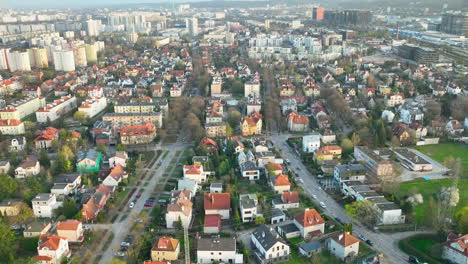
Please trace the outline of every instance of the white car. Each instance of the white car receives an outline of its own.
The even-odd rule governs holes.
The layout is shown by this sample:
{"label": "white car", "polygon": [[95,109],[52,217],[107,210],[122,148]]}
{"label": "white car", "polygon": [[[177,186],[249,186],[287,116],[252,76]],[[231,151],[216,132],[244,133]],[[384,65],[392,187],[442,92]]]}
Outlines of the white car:
{"label": "white car", "polygon": [[313,199],[317,199],[317,196],[314,194],[312,195]]}
{"label": "white car", "polygon": [[326,207],[325,203],[321,202],[319,203],[321,207],[325,209]]}
{"label": "white car", "polygon": [[136,203],[132,202],[129,204],[129,208],[133,208],[135,204]]}

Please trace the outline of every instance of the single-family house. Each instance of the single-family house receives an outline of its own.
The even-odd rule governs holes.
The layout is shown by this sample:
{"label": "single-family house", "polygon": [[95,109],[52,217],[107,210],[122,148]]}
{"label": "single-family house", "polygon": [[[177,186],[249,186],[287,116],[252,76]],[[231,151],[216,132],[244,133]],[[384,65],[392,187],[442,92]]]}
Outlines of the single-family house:
{"label": "single-family house", "polygon": [[58,222],[56,227],[58,235],[65,238],[71,243],[79,243],[83,242],[84,238],[84,231],[83,227],[82,222],[81,222],[77,220],[72,219],[61,222]]}
{"label": "single-family house", "polygon": [[324,233],[325,229],[325,221],[318,212],[314,209],[305,209],[304,212],[294,216],[294,223],[299,230],[301,235],[304,239],[314,237],[320,236]]}
{"label": "single-family house", "polygon": [[218,238],[200,238],[197,242],[197,263],[202,264],[210,264],[214,262],[218,262],[238,264],[243,263],[243,254],[236,254],[236,241],[235,237],[229,238],[225,238],[222,237]]}
{"label": "single-family house", "polygon": [[343,260],[349,257],[353,257],[358,255],[359,250],[359,246],[360,240],[352,235],[348,232],[342,232],[331,237],[328,242],[328,249],[333,255],[342,260]]}
{"label": "single-family house", "polygon": [[42,264],[58,264],[62,263],[62,259],[70,257],[71,253],[68,244],[68,240],[63,237],[55,235],[48,234],[40,236],[37,249],[38,255],[34,258]]}
{"label": "single-family house", "polygon": [[168,204],[165,217],[166,221],[166,228],[174,228],[180,219],[183,227],[188,227],[192,219],[192,212],[193,204],[191,201],[191,192],[186,189],[183,190],[179,190],[175,191],[175,190],[171,192],[171,199],[169,204]]}
{"label": "single-family house", "polygon": [[256,194],[240,194],[239,198],[241,217],[243,223],[252,222],[254,221],[256,217],[261,216],[263,216],[261,207],[258,202],[258,199]]}
{"label": "single-family house", "polygon": [[273,228],[269,228],[264,224],[262,224],[253,231],[251,235],[251,239],[252,245],[254,249],[253,255],[257,263],[266,264],[270,264],[284,262],[289,260],[290,256],[290,249],[289,245],[285,242],[283,238],[276,233]]}
{"label": "single-family house", "polygon": [[443,245],[443,251],[442,258],[451,261],[451,263],[464,264],[468,263],[468,234],[462,235],[457,235],[453,233],[449,233],[447,237],[447,241]]}
{"label": "single-family house", "polygon": [[282,174],[279,175],[271,178],[271,184],[275,192],[279,194],[290,191],[291,185],[291,184],[288,178],[288,175]]}
{"label": "single-family house", "polygon": [[165,237],[160,237],[155,245],[152,247],[151,252],[151,257],[152,261],[173,261],[178,259],[180,251],[180,245],[179,240],[173,238]]}
{"label": "single-family house", "polygon": [[230,193],[205,193],[204,196],[204,205],[205,215],[217,215],[215,214],[221,215],[222,219],[229,219],[230,217],[231,203],[231,197]]}
{"label": "single-family house", "polygon": [[38,160],[37,157],[33,156],[27,156],[20,164],[15,170],[15,178],[22,178],[34,176],[39,174],[40,172],[40,165]]}
{"label": "single-family house", "polygon": [[35,216],[38,217],[50,218],[53,216],[54,210],[62,205],[62,203],[61,202],[57,202],[55,194],[49,193],[38,193],[32,200],[32,208]]}

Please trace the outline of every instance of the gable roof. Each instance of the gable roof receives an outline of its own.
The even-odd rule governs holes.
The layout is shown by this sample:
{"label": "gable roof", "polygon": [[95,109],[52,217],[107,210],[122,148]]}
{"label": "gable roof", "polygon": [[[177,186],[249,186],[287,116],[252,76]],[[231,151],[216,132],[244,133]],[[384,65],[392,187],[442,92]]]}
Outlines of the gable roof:
{"label": "gable roof", "polygon": [[360,240],[352,235],[348,232],[344,232],[336,235],[332,236],[332,239],[336,241],[336,242],[344,247],[347,247],[356,243],[359,243],[360,241]]}
{"label": "gable roof", "polygon": [[230,201],[231,199],[230,193],[205,193],[204,196],[204,209],[207,210],[229,210],[231,207]]}
{"label": "gable roof", "polygon": [[274,178],[273,183],[274,181],[274,186],[290,186],[291,184],[289,180],[287,175],[281,174]]}
{"label": "gable roof", "polygon": [[57,225],[57,230],[77,230],[81,222],[77,220],[70,219],[63,222],[58,222]]}
{"label": "gable roof", "polygon": [[179,240],[173,238],[165,237],[161,237],[156,244],[152,247],[152,251],[176,251],[177,248],[179,244]]}
{"label": "gable roof", "polygon": [[55,235],[46,234],[40,236],[39,241],[38,250],[41,249],[47,248],[54,251],[58,249],[60,244],[60,241],[63,240],[68,240],[64,237],[63,237]]}
{"label": "gable roof", "polygon": [[291,192],[283,192],[282,195],[283,202],[287,204],[294,203],[299,203],[299,196],[297,191],[293,191]]}
{"label": "gable roof", "polygon": [[305,211],[295,216],[294,217],[294,218],[298,223],[304,227],[308,227],[311,226],[325,223],[325,221],[324,220],[316,210],[317,209],[306,209]]}
{"label": "gable roof", "polygon": [[269,229],[265,224],[261,224],[258,228],[254,230],[252,234],[261,245],[265,251],[267,251],[271,248],[278,242],[283,243],[285,244],[284,240],[277,234],[272,230],[274,229]]}
{"label": "gable roof", "polygon": [[216,214],[212,215],[205,215],[204,223],[204,227],[220,227],[221,225],[221,216],[219,214]]}

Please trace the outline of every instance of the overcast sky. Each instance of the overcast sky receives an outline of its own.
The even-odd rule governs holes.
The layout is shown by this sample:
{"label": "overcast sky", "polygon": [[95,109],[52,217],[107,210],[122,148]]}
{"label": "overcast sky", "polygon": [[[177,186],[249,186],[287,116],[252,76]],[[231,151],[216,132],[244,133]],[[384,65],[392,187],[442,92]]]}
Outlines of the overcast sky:
{"label": "overcast sky", "polygon": [[[56,7],[62,8],[67,7],[84,7],[88,6],[93,7],[97,5],[106,5],[110,7],[114,4],[144,3],[171,3],[173,0],[0,0],[0,7],[5,8],[15,8],[19,7],[23,8],[28,7],[34,8],[43,7],[45,8]],[[182,2],[192,2],[203,1],[201,0],[174,0],[175,3]]]}

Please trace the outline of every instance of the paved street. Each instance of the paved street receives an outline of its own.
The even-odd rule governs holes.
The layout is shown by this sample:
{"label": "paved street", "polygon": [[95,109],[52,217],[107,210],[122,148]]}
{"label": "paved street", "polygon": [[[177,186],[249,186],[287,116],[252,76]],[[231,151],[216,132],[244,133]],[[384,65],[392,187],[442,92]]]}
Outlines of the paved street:
{"label": "paved street", "polygon": [[[155,162],[149,170],[154,172],[149,175],[150,183],[147,187],[137,186],[135,187],[141,187],[144,191],[142,192],[140,197],[132,210],[132,214],[135,213],[139,214],[144,208],[144,204],[147,199],[152,196],[152,193],[159,181],[167,166],[170,165],[175,165],[170,163],[177,151],[185,149],[188,145],[179,142],[166,146],[154,146],[155,150],[168,150],[169,152],[162,162],[160,167],[156,168],[158,161],[162,159],[163,155],[159,157],[157,162]],[[113,258],[116,251],[120,248],[120,244],[125,238],[129,232],[131,226],[133,226],[134,217],[126,217],[123,221],[112,223],[112,230],[114,233],[114,238],[105,251],[100,261],[100,263],[106,264]],[[119,220],[126,211],[123,210],[116,219]],[[136,198],[137,191],[129,200],[129,202]]]}
{"label": "paved street", "polygon": [[357,235],[363,235],[366,239],[370,239],[373,243],[375,249],[384,253],[386,258],[392,263],[397,264],[406,263],[409,257],[399,249],[397,244],[400,239],[416,234],[415,232],[408,232],[393,234],[388,234],[372,231],[352,219],[345,213],[343,208],[331,197],[318,186],[320,186],[315,177],[313,177],[303,164],[299,156],[293,152],[287,143],[286,144],[287,135],[279,135],[277,136],[271,136],[270,139],[278,150],[282,153],[283,158],[289,159],[291,163],[290,168],[303,180],[303,184],[299,183],[309,195],[313,194],[317,196],[317,202],[324,202],[327,207],[325,210],[327,214],[335,218],[339,218],[345,222],[353,222],[353,233]]}

